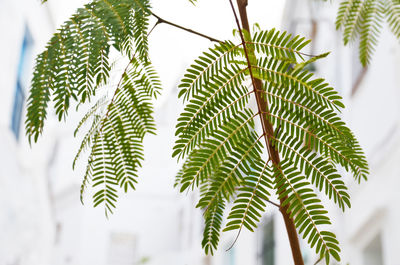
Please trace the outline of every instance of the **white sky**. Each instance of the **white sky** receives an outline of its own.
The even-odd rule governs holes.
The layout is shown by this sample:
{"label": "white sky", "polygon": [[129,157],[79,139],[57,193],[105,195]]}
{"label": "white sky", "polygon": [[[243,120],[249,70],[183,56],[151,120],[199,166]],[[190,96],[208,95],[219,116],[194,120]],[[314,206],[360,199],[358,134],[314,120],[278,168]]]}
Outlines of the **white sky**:
{"label": "white sky", "polygon": [[[152,32],[149,39],[151,56],[153,63],[161,78],[164,90],[163,95],[156,105],[160,105],[167,97],[172,88],[176,87],[179,81],[182,77],[185,69],[196,57],[213,44],[208,40],[165,24],[161,24]],[[152,0],[153,12],[166,20],[173,22],[192,29],[221,40],[228,39],[233,39],[232,31],[236,26],[229,2],[228,0],[198,0],[198,4],[194,6],[187,0]],[[280,28],[285,0],[249,0],[248,13],[251,27],[253,23],[258,23],[262,29],[269,29],[275,27]],[[54,21],[58,26],[73,13],[76,8],[89,1],[77,0],[49,0],[48,3],[51,7],[54,14]],[[150,27],[157,21],[152,16]],[[233,0],[234,4],[237,2]]]}
{"label": "white sky", "polygon": [[[161,23],[150,35],[150,48],[152,60],[160,75],[164,86],[164,100],[172,88],[176,87],[179,81],[183,76],[185,68],[203,51],[212,45],[211,41]],[[159,0],[153,2],[153,12],[163,18],[170,21],[184,26],[221,40],[228,39],[233,39],[232,31],[236,26],[233,14],[228,0],[198,0],[198,4],[194,6],[187,0]],[[275,27],[280,27],[281,19],[285,0],[249,0],[248,13],[250,22],[250,26],[254,23],[258,23],[262,29],[269,29]]]}

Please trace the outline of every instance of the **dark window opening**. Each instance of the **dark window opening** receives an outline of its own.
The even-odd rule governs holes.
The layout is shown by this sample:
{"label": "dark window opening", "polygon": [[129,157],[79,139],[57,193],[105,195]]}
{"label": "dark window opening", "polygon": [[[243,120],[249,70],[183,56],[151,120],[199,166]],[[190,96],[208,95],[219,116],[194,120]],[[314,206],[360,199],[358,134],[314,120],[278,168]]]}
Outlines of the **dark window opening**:
{"label": "dark window opening", "polygon": [[262,250],[261,248],[262,265],[274,265],[275,263],[275,248],[274,227],[274,221],[275,220],[271,219],[263,226],[262,233]]}
{"label": "dark window opening", "polygon": [[18,64],[17,75],[14,99],[12,110],[11,125],[11,130],[18,141],[19,138],[24,103],[25,99],[25,91],[27,90],[29,74],[28,70],[30,58],[32,47],[32,39],[29,33],[28,29],[25,29],[24,37],[21,48],[19,61]]}

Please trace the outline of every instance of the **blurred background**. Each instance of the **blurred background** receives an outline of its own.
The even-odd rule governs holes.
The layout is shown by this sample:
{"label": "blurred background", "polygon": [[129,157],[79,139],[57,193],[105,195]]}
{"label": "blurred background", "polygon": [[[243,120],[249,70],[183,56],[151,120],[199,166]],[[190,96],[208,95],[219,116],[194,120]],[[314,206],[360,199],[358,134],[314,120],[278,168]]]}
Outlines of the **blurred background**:
{"label": "blurred background", "polygon": [[[0,92],[0,265],[134,265],[138,264],[161,265],[280,265],[293,264],[283,220],[274,207],[269,207],[255,234],[243,230],[233,249],[226,251],[237,237],[235,233],[225,233],[221,239],[218,252],[212,257],[204,255],[201,246],[203,223],[201,212],[194,207],[197,201],[196,193],[182,194],[173,187],[174,177],[180,167],[171,157],[176,117],[182,107],[177,99],[177,85],[185,69],[211,42],[163,24],[157,26],[150,36],[151,57],[161,77],[164,87],[163,95],[156,105],[157,136],[147,137],[145,141],[145,160],[137,190],[121,197],[114,215],[106,220],[103,210],[91,208],[90,193],[84,206],[79,199],[79,192],[85,164],[84,159],[76,170],[72,171],[72,161],[80,143],[72,134],[82,114],[71,111],[67,121],[58,123],[54,113],[50,113],[43,135],[37,144],[30,146],[24,134],[25,104],[35,57],[43,48],[57,27],[85,1],[77,0],[51,0],[42,6],[38,0],[0,0]],[[331,55],[312,66],[317,75],[324,77],[343,95],[346,108],[342,115],[359,140],[366,153],[371,170],[368,182],[355,183],[350,175],[345,178],[350,191],[352,207],[344,213],[331,203],[326,201],[333,225],[332,229],[338,236],[342,250],[342,264],[361,265],[399,265],[400,239],[400,135],[399,131],[400,105],[400,47],[396,38],[383,27],[380,41],[369,67],[364,69],[358,61],[358,45],[343,47],[340,32],[336,32],[334,24],[338,2],[311,0],[250,0],[248,10],[251,24],[257,22],[263,30],[274,27],[314,39],[307,52],[314,54],[331,51]],[[235,26],[228,1],[203,0],[195,7],[186,0],[154,0],[153,11],[161,17],[220,39],[233,39],[232,32]],[[305,264],[314,264],[318,259],[305,242],[301,242]]]}

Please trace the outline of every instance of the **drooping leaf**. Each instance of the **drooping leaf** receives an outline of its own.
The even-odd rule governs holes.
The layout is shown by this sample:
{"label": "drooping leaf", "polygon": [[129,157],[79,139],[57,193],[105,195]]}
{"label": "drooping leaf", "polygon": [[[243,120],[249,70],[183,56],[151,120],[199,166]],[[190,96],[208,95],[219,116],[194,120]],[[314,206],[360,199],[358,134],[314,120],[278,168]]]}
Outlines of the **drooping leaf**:
{"label": "drooping leaf", "polygon": [[[288,208],[298,230],[320,256],[340,260],[338,243],[333,233],[321,228],[331,223],[313,187],[322,192],[343,210],[350,206],[350,198],[344,181],[337,168],[339,166],[352,173],[357,181],[368,175],[368,166],[363,153],[352,132],[340,118],[339,112],[344,106],[338,93],[321,78],[317,78],[305,68],[309,63],[324,58],[327,54],[310,57],[301,50],[310,42],[303,38],[274,30],[258,32],[251,37],[246,36],[246,49],[253,53],[248,67],[246,52],[242,46],[226,42],[218,45],[204,53],[189,67],[181,82],[179,96],[184,96],[185,107],[178,119],[173,157],[186,160],[176,180],[181,192],[199,187],[201,191],[197,207],[204,209],[205,228],[202,245],[207,253],[213,253],[217,247],[226,207],[233,202],[224,231],[237,230],[239,234],[243,227],[253,232],[267,208],[271,194],[275,193]],[[271,164],[264,141],[277,150],[283,162],[278,165]],[[258,104],[256,113],[250,103],[256,92],[269,103],[264,110]],[[274,135],[267,135],[259,121],[261,114],[276,130]],[[257,91],[251,86],[250,73],[262,83],[262,90]]]}

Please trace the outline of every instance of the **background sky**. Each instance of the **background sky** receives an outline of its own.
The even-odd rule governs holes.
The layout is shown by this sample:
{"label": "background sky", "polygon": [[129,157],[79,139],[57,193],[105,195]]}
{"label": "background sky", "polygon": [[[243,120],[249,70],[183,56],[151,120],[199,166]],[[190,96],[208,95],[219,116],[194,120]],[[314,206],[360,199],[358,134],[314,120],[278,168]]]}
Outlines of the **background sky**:
{"label": "background sky", "polygon": [[[176,160],[171,158],[176,120],[182,101],[176,98],[176,88],[188,65],[213,43],[208,40],[164,24],[158,25],[149,37],[151,59],[162,80],[164,90],[155,112],[157,135],[145,139],[145,158],[136,191],[120,196],[115,214],[107,221],[101,207],[91,208],[91,189],[87,190],[85,207],[79,202],[79,190],[86,163],[84,158],[74,172],[71,165],[83,134],[73,137],[73,132],[84,111],[83,106],[80,113],[71,111],[66,122],[59,123],[53,115],[49,115],[44,132],[38,143],[29,147],[22,129],[19,134],[9,128],[15,112],[13,106],[17,93],[17,83],[23,78],[28,80],[32,75],[19,76],[18,65],[26,49],[22,42],[30,33],[35,40],[31,58],[23,62],[31,67],[33,58],[43,50],[53,31],[88,0],[50,0],[44,5],[40,5],[40,0],[0,0],[0,23],[2,59],[0,63],[0,87],[2,94],[0,101],[0,209],[0,226],[6,228],[0,240],[0,265],[71,265],[104,264],[121,265],[112,259],[119,250],[130,255],[134,249],[139,257],[151,257],[152,264],[193,265],[210,264],[211,258],[201,259],[204,255],[200,246],[204,224],[201,211],[194,208],[197,200],[195,193],[181,194],[172,186],[178,167]],[[361,265],[398,265],[399,228],[400,174],[400,107],[398,103],[400,78],[400,47],[397,39],[384,27],[371,64],[360,86],[355,91],[353,82],[359,75],[358,46],[343,47],[341,33],[334,29],[338,1],[290,0],[249,0],[248,12],[251,26],[257,21],[262,29],[280,28],[283,20],[288,29],[291,24],[298,34],[310,36],[311,20],[317,23],[316,37],[313,42],[315,53],[332,51],[331,55],[316,64],[317,75],[324,77],[343,95],[346,108],[342,114],[354,132],[366,152],[371,168],[368,182],[359,185],[350,178],[346,179],[352,199],[352,208],[343,213],[331,204],[326,203],[333,222],[333,229],[341,243],[343,264]],[[232,32],[236,27],[229,0],[199,0],[196,7],[187,0],[152,0],[153,12],[165,19],[222,40],[229,39],[239,44],[239,39],[234,40]],[[219,251],[212,264],[261,264],[262,244],[271,236],[264,233],[269,226],[274,228],[276,265],[291,264],[290,250],[281,216],[270,207],[256,233],[243,231],[233,251],[226,252],[236,237],[236,232],[227,233],[221,238]],[[115,68],[125,68],[127,63],[125,58]],[[316,259],[309,251],[308,261],[314,263]],[[113,72],[119,82],[121,70]],[[113,94],[113,83],[105,90]],[[285,19],[281,16],[286,2]],[[150,28],[157,22],[151,17]]]}
{"label": "background sky", "polygon": [[[176,87],[186,68],[200,53],[212,45],[209,40],[197,36],[166,24],[159,24],[150,35],[149,40],[151,58],[161,78],[164,88],[161,99],[156,102],[156,106],[161,106],[168,96],[171,89]],[[199,0],[195,7],[187,0],[156,0],[151,2],[153,8],[153,12],[164,19],[221,40],[228,39],[234,40],[232,31],[236,28],[234,17],[228,0]],[[280,28],[285,0],[249,0],[248,10],[250,25],[258,23],[263,30],[275,27]],[[48,1],[46,4],[50,5],[54,11],[53,18],[55,25],[59,25],[69,17],[73,13],[75,9],[88,1],[76,0],[58,0],[56,1]],[[151,16],[150,27],[151,29],[157,20]]]}

